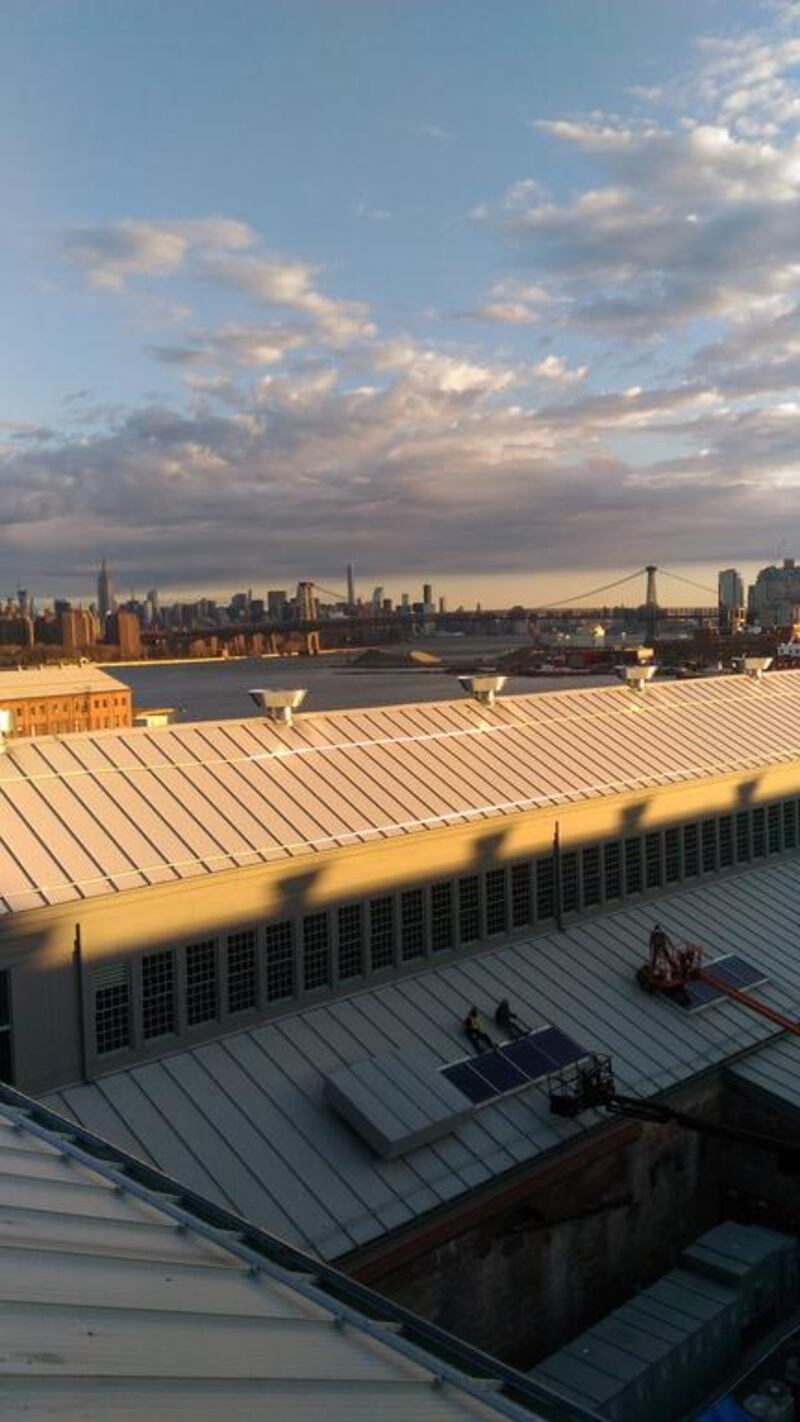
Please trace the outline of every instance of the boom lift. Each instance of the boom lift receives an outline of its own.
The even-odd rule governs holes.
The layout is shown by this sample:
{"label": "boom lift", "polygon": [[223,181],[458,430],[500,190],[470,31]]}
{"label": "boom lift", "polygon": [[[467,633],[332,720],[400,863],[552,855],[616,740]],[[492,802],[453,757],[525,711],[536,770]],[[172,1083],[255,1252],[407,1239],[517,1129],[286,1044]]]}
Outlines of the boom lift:
{"label": "boom lift", "polygon": [[[800,1144],[711,1120],[675,1109],[661,1102],[626,1096],[617,1092],[611,1056],[592,1054],[568,1069],[548,1079],[550,1113],[573,1119],[588,1109],[601,1108],[613,1115],[659,1124],[672,1123],[708,1136],[732,1140],[775,1152],[795,1170],[800,1170]],[[691,983],[703,982],[723,996],[769,1020],[784,1031],[800,1036],[800,1023],[787,1017],[742,991],[703,963],[703,948],[698,945],[674,942],[657,926],[651,935],[649,959],[636,971],[636,982],[650,994],[662,993],[684,1006],[691,1006]]]}
{"label": "boom lift", "polygon": [[686,1007],[691,1004],[690,987],[692,982],[702,982],[727,998],[770,1021],[782,1029],[800,1037],[800,1023],[787,1017],[733,985],[722,976],[714,973],[714,964],[704,965],[704,950],[698,945],[684,942],[674,943],[660,927],[656,926],[651,933],[649,958],[637,970],[636,979],[640,987],[650,994],[662,993]]}

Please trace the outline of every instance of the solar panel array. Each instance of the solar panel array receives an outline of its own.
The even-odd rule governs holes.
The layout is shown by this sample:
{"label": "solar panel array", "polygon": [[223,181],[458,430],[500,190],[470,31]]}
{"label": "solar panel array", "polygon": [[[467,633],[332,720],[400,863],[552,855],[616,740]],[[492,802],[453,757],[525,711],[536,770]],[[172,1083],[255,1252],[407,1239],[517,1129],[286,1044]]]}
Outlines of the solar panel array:
{"label": "solar panel array", "polygon": [[[711,975],[727,985],[741,991],[764,984],[768,979],[761,969],[754,966],[738,955],[730,954],[705,965]],[[721,989],[701,980],[695,980],[685,985],[689,1001],[684,1005],[690,1013],[717,1003],[726,1001],[726,995]]]}
{"label": "solar panel array", "polygon": [[561,1070],[587,1056],[587,1050],[557,1028],[548,1025],[515,1040],[444,1067],[441,1073],[474,1104],[478,1105],[517,1090]]}

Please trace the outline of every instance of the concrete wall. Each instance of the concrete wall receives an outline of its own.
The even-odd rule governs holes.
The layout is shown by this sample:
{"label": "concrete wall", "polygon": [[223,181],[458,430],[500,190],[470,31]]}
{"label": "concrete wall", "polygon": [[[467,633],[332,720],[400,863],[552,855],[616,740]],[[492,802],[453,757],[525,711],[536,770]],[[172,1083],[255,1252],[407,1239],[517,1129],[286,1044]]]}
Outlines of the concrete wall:
{"label": "concrete wall", "polygon": [[731,1143],[726,1147],[724,1170],[721,1187],[725,1211],[731,1217],[747,1222],[761,1223],[800,1236],[800,1111],[732,1076],[726,1078],[726,1088],[723,1100],[724,1118],[729,1124],[772,1137],[788,1146],[795,1146],[795,1154],[759,1150],[744,1144]]}
{"label": "concrete wall", "polygon": [[[573,1152],[561,1151],[553,1163],[527,1169],[511,1184],[508,1178],[483,1194],[479,1218],[476,1197],[432,1223],[344,1265],[347,1271],[440,1326],[521,1368],[529,1368],[673,1266],[682,1248],[720,1219],[720,1149],[717,1143],[678,1127],[617,1123],[603,1127]],[[719,1081],[711,1080],[670,1098],[684,1110],[719,1113]]]}

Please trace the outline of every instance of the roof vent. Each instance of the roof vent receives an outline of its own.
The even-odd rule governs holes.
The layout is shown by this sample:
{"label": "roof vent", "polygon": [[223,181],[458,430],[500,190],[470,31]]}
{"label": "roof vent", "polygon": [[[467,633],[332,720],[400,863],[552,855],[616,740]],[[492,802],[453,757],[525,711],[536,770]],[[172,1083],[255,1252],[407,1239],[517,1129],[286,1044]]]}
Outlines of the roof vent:
{"label": "roof vent", "polygon": [[614,668],[620,680],[624,681],[633,690],[639,693],[643,693],[648,682],[655,676],[657,668],[653,663],[647,664],[625,665]]}
{"label": "roof vent", "polygon": [[256,706],[263,710],[265,716],[269,719],[291,725],[293,720],[293,713],[303,702],[307,694],[307,689],[278,690],[274,689],[251,689],[248,693]]}
{"label": "roof vent", "polygon": [[459,676],[458,680],[463,690],[479,702],[490,706],[494,705],[497,696],[504,686],[507,679],[505,675],[484,675],[482,676]]}
{"label": "roof vent", "polygon": [[745,674],[752,679],[760,681],[765,673],[772,664],[773,658],[767,657],[745,656],[742,663]]}
{"label": "roof vent", "polygon": [[14,717],[13,712],[9,709],[0,709],[0,754],[6,749],[7,738],[13,734],[14,726]]}

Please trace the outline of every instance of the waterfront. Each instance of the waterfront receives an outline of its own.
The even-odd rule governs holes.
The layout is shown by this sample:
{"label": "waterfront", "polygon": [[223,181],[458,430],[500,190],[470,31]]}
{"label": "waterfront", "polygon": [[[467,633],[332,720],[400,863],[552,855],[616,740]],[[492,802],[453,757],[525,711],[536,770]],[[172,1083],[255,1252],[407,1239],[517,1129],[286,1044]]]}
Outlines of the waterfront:
{"label": "waterfront", "polygon": [[[308,691],[306,710],[316,711],[456,699],[464,694],[453,671],[446,667],[429,670],[396,669],[382,670],[356,668],[350,659],[342,657],[284,658],[226,660],[161,664],[154,662],[107,668],[133,690],[136,707],[176,706],[179,720],[232,719],[256,713],[247,693],[251,687],[306,687]],[[506,653],[515,646],[526,644],[524,639],[429,638],[425,640],[424,649],[451,662]],[[519,694],[571,687],[608,684],[613,677],[508,677],[503,694]]]}

